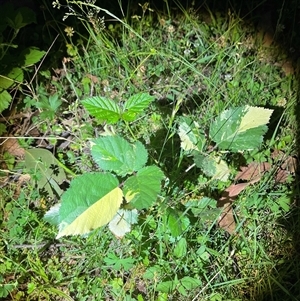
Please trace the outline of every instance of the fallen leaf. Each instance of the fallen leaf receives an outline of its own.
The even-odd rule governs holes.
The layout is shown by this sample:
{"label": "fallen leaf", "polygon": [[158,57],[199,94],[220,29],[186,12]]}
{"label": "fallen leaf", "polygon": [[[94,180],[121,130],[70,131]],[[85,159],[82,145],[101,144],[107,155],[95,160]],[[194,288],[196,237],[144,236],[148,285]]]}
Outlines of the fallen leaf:
{"label": "fallen leaf", "polygon": [[31,177],[29,174],[22,174],[18,179],[18,184],[21,185],[29,181],[30,181]]}
{"label": "fallen leaf", "polygon": [[98,77],[91,74],[86,74],[87,79],[88,78],[95,84],[99,83],[99,78]]}
{"label": "fallen leaf", "polygon": [[222,192],[222,194],[218,202],[218,207],[222,206],[227,203],[230,202],[234,201],[236,198],[240,193],[242,191],[248,186],[255,182],[248,182],[246,183],[232,184]]}
{"label": "fallen leaf", "polygon": [[244,166],[240,168],[242,170],[236,175],[235,180],[236,181],[243,180],[247,181],[251,181],[257,178],[261,179],[262,174],[271,169],[271,164],[267,162],[260,163],[256,162],[253,162],[248,165],[249,166]]}
{"label": "fallen leaf", "polygon": [[16,157],[20,157],[20,158],[24,156],[25,154],[25,150],[19,144],[17,139],[13,138],[11,138],[7,137],[7,138],[2,145],[2,151],[7,152],[11,155]]}
{"label": "fallen leaf", "polygon": [[257,177],[252,180],[252,181],[245,183],[233,184],[223,191],[221,196],[219,200],[218,201],[218,207],[223,207],[221,215],[220,215],[218,224],[220,228],[224,229],[226,231],[230,234],[233,234],[235,230],[236,225],[235,222],[232,207],[232,203],[241,192],[249,185],[259,181],[261,177]]}
{"label": "fallen leaf", "polygon": [[146,284],[143,280],[139,280],[136,284],[136,288],[137,288],[139,292],[141,292],[145,294],[147,294],[147,288]]}
{"label": "fallen leaf", "polygon": [[285,155],[285,153],[283,151],[275,149],[271,154],[271,158],[274,160],[282,160],[282,159]]}
{"label": "fallen leaf", "polygon": [[275,177],[275,183],[285,183],[287,179],[290,174],[289,172],[285,170],[279,169],[276,174]]}
{"label": "fallen leaf", "polygon": [[218,224],[220,228],[224,229],[226,231],[230,234],[232,234],[235,232],[236,226],[232,207],[231,203],[226,203],[223,208],[223,210],[219,218]]}
{"label": "fallen leaf", "polygon": [[292,156],[290,156],[286,158],[284,162],[280,167],[281,167],[281,169],[285,170],[291,173],[295,173],[297,168],[297,163],[298,163],[296,158]]}
{"label": "fallen leaf", "polygon": [[288,60],[282,63],[282,69],[284,73],[286,76],[293,75],[295,72],[294,68],[293,63],[291,60]]}

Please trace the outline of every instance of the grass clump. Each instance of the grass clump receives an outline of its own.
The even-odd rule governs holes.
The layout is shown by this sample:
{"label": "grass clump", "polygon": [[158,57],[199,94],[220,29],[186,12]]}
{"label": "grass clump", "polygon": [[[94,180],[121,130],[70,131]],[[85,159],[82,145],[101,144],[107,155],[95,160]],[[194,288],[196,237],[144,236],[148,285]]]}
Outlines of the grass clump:
{"label": "grass clump", "polygon": [[[294,72],[284,69],[288,60],[275,45],[266,47],[250,23],[232,11],[224,13],[192,6],[185,11],[179,4],[175,13],[167,5],[165,11],[154,11],[148,4],[140,5],[132,18],[121,18],[91,2],[67,1],[68,13],[63,25],[55,20],[60,31],[64,33],[66,54],[60,67],[50,71],[38,70],[37,80],[27,85],[18,106],[32,117],[22,131],[18,144],[2,144],[2,197],[0,205],[2,242],[0,247],[1,297],[22,300],[138,300],[298,300],[297,282],[290,276],[299,273],[294,239],[297,226],[297,208],[294,203],[295,123],[296,82]],[[95,141],[106,141],[113,135],[121,136],[133,146],[138,140],[147,151],[149,165],[155,165],[165,174],[154,201],[149,206],[140,208],[139,217],[122,239],[114,236],[106,227],[95,230],[84,236],[74,236],[56,240],[56,229],[43,220],[44,213],[60,200],[61,194],[56,191],[67,191],[71,181],[88,172],[94,174],[99,168],[92,159],[90,149]],[[261,145],[255,149],[232,153],[222,148],[220,154],[228,169],[226,179],[209,174],[192,160],[193,155],[182,148],[182,138],[178,132],[183,120],[191,120],[186,136],[199,129],[207,141],[205,154],[215,154],[219,142],[209,138],[214,121],[226,110],[247,106],[274,110],[268,130]],[[122,115],[112,122],[91,116],[83,105],[85,100],[101,96],[104,107],[109,103]],[[46,148],[52,152],[54,163],[48,166],[36,158],[41,168],[29,168],[15,149]],[[154,98],[130,117],[127,100],[140,93],[149,94]],[[50,182],[62,168],[66,174],[62,183],[53,183],[53,197],[39,185],[42,174],[46,174]],[[7,133],[17,133],[8,116],[0,120],[6,125]],[[117,187],[126,187],[125,175],[116,173],[121,179]],[[132,177],[139,173],[140,167],[132,170]],[[125,194],[120,206],[127,207]],[[23,179],[25,173],[31,180]]]}

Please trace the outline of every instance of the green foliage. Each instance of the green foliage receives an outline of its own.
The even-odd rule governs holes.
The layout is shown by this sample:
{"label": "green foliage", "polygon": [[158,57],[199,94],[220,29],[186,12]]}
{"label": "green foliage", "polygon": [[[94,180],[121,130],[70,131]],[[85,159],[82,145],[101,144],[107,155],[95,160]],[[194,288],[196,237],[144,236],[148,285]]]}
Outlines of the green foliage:
{"label": "green foliage", "polygon": [[153,203],[161,189],[160,185],[160,181],[162,180],[164,176],[161,170],[156,166],[146,166],[148,167],[141,168],[138,172],[127,179],[124,183],[124,196],[127,202],[129,202],[134,207],[138,209],[145,209],[150,207]]}
{"label": "green foliage", "polygon": [[118,258],[120,257],[113,253],[109,253],[107,257],[104,260],[105,263],[111,268],[117,270],[123,269],[126,271],[130,270],[133,266],[135,262],[136,261],[132,258]]}
{"label": "green foliage", "polygon": [[204,174],[217,180],[225,182],[229,179],[230,170],[225,160],[222,159],[221,152],[218,155],[210,150],[238,152],[259,148],[263,140],[263,136],[268,129],[266,125],[268,123],[273,110],[258,107],[245,106],[241,107],[233,108],[224,111],[210,123],[210,127],[205,130],[210,134],[205,141],[204,130],[200,131],[199,126],[196,121],[193,121],[189,118],[181,118],[179,122],[178,132],[181,142],[181,147],[186,154],[191,154],[197,167],[201,168]]}
{"label": "green foliage", "polygon": [[171,236],[174,237],[178,237],[183,234],[184,231],[187,230],[190,224],[190,221],[188,217],[184,215],[181,211],[172,209],[173,208],[167,208],[166,213],[164,217],[165,222],[167,226],[168,231],[170,231]]}
{"label": "green foliage", "polygon": [[[70,182],[70,187],[61,197],[61,202],[46,215],[47,221],[59,226],[58,237],[77,234],[84,235],[84,240],[79,237],[65,238],[63,244],[52,243],[53,229],[40,220],[51,200],[49,192],[39,195],[43,190],[39,180],[49,164],[38,156],[34,158],[36,168],[28,168],[35,185],[22,185],[22,197],[16,199],[13,189],[2,189],[5,196],[1,218],[2,250],[6,256],[15,260],[0,259],[0,269],[6,273],[2,285],[16,300],[41,299],[85,300],[95,295],[98,299],[127,300],[240,300],[246,298],[256,300],[255,293],[275,288],[271,295],[276,299],[278,283],[290,284],[291,273],[277,281],[283,265],[291,267],[296,265],[296,257],[291,261],[293,250],[291,239],[282,226],[287,220],[282,218],[289,211],[289,190],[280,190],[283,185],[272,186],[273,178],[266,175],[265,180],[250,187],[233,204],[238,235],[229,237],[217,225],[222,208],[217,208],[217,201],[241,160],[270,160],[270,150],[259,149],[267,122],[256,122],[260,112],[254,112],[255,119],[245,124],[240,119],[247,114],[245,104],[256,106],[275,105],[284,97],[292,102],[292,87],[279,71],[280,59],[274,64],[251,41],[253,33],[241,27],[242,21],[232,12],[216,17],[211,13],[211,23],[207,24],[201,10],[190,9],[183,18],[170,12],[162,15],[147,9],[147,3],[137,7],[135,18],[128,18],[135,28],[129,29],[128,21],[114,22],[104,31],[100,25],[102,10],[95,11],[95,0],[87,2],[66,0],[70,12],[79,18],[67,18],[68,32],[75,35],[66,37],[67,43],[60,44],[63,29],[61,21],[47,19],[46,27],[51,24],[50,36],[56,30],[62,33],[54,46],[66,50],[72,57],[65,60],[63,70],[56,66],[38,74],[35,81],[38,86],[36,95],[28,98],[26,110],[39,109],[32,119],[46,142],[55,144],[53,153],[64,163],[79,174]],[[294,139],[289,128],[278,127],[288,138],[276,137],[270,147],[286,151],[291,148]],[[55,199],[58,194],[52,185],[52,174],[59,169],[53,165],[46,176]],[[136,91],[151,91],[158,101],[150,102],[147,94],[143,97],[135,97]],[[16,158],[6,152],[5,159],[12,171]],[[78,25],[82,19],[85,26],[90,31],[87,37]],[[91,230],[107,223],[115,238],[105,229]],[[90,118],[81,108],[81,103],[94,118]],[[84,7],[82,14],[74,12],[80,6]],[[109,136],[90,140],[96,134]],[[163,168],[166,178],[162,185],[163,174],[159,167]],[[287,257],[282,246],[290,248]],[[151,102],[151,114],[145,111]],[[35,193],[23,195],[29,188]],[[17,79],[18,69],[11,73]],[[194,159],[194,165],[190,165],[189,156]],[[177,134],[175,123],[180,119]],[[18,180],[18,173],[9,178]],[[243,41],[245,33],[250,40]],[[13,128],[8,121],[7,130]],[[89,146],[94,160],[90,159]],[[10,188],[16,183],[9,181]],[[225,113],[224,109],[234,106]]]}
{"label": "green foliage", "polygon": [[59,95],[57,94],[50,95],[49,97],[45,97],[44,95],[40,94],[40,97],[38,102],[34,104],[35,107],[39,109],[41,109],[40,118],[44,120],[47,119],[53,120],[55,118],[55,114],[60,106],[61,106],[62,102],[59,98]]}
{"label": "green foliage", "polygon": [[[148,154],[143,145],[139,142],[131,144],[121,137],[115,136],[107,136],[93,140],[92,155],[101,170],[109,170],[116,174],[104,172],[85,174],[77,177],[72,181],[70,187],[62,196],[61,201],[61,205],[52,207],[45,216],[46,221],[57,223],[59,230],[58,238],[67,235],[85,234],[110,222],[110,229],[121,236],[130,231],[130,225],[136,223],[137,211],[127,212],[118,211],[124,199],[126,203],[130,203],[130,208],[142,209],[146,209],[153,205],[160,191],[160,183],[163,178],[163,174],[158,167],[154,166],[143,167],[147,161]],[[126,220],[120,225],[124,228],[116,229],[116,219],[120,221],[124,218]],[[117,176],[128,176],[124,183],[120,184]],[[125,218],[121,216],[125,214]]]}
{"label": "green foliage", "polygon": [[[45,54],[45,51],[40,50],[35,47],[30,47],[22,49],[22,45],[14,44],[18,42],[18,38],[22,33],[22,29],[26,26],[32,23],[36,23],[36,18],[35,14],[31,9],[24,7],[19,8],[15,10],[11,3],[7,3],[1,6],[0,19],[0,36],[2,37],[0,41],[0,67],[1,71],[0,78],[0,113],[9,107],[12,97],[10,93],[10,89],[17,87],[24,82],[24,71],[30,70],[30,67],[40,61]],[[9,32],[9,35],[5,35],[6,32]],[[14,51],[18,47],[18,52]]]}
{"label": "green foliage", "polygon": [[95,117],[100,121],[105,121],[109,123],[113,124],[117,122],[121,119],[125,121],[132,121],[136,119],[138,114],[142,113],[154,99],[154,97],[146,93],[141,93],[130,96],[123,106],[119,105],[112,100],[102,97],[97,96],[83,100],[82,103],[91,115]]}
{"label": "green foliage", "polygon": [[226,110],[219,115],[210,126],[210,138],[216,143],[218,148],[225,150],[236,151],[249,150],[257,148],[261,145],[263,137],[267,130],[266,126],[273,111],[268,109],[256,107],[245,106]]}
{"label": "green foliage", "polygon": [[188,296],[187,291],[188,290],[194,289],[201,286],[202,282],[200,280],[192,277],[187,276],[180,279],[179,280],[176,276],[174,280],[166,281],[159,283],[156,289],[159,291],[167,293],[172,292],[176,290],[182,295],[184,296]]}
{"label": "green foliage", "polygon": [[108,136],[93,140],[92,139],[92,144],[93,144],[91,153],[96,163],[104,170],[112,170],[120,176],[124,176],[132,173],[139,170],[146,164],[148,157],[147,151],[140,141],[135,142],[137,143],[131,144],[123,138],[118,136],[112,137]]}

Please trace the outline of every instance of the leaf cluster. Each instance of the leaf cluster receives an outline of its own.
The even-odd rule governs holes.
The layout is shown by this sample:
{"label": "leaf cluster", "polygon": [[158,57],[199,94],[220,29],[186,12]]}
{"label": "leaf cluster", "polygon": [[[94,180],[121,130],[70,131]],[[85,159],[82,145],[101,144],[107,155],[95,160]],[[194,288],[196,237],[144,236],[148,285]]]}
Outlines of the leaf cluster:
{"label": "leaf cluster", "polygon": [[195,164],[198,167],[208,176],[218,180],[226,182],[229,178],[230,172],[229,166],[222,158],[222,152],[240,152],[248,150],[258,149],[263,141],[263,136],[268,129],[267,124],[272,114],[273,110],[259,107],[242,106],[240,107],[226,109],[212,121],[209,128],[204,130],[200,128],[198,123],[189,117],[181,117],[179,124],[178,131],[181,141],[181,147],[185,154],[193,156]]}
{"label": "leaf cluster", "polygon": [[[138,214],[137,210],[146,209],[153,205],[156,200],[161,188],[160,183],[164,176],[161,170],[156,166],[144,166],[147,162],[148,156],[147,151],[142,143],[138,142],[131,144],[121,137],[117,136],[107,136],[92,140],[91,155],[101,171],[78,176],[71,182],[70,187],[62,196],[61,203],[51,208],[46,215],[45,219],[50,222],[58,225],[59,231],[57,238],[68,235],[83,235],[110,222],[109,228],[116,235],[120,237],[124,236],[126,232],[130,232],[130,225],[136,223]],[[130,210],[124,210],[125,207]]]}
{"label": "leaf cluster", "polygon": [[155,98],[147,93],[139,93],[129,97],[126,101],[123,106],[118,104],[112,100],[108,98],[98,96],[85,99],[82,103],[89,113],[93,116],[98,120],[103,122],[104,121],[108,123],[113,124],[119,121],[120,119],[126,121],[134,121],[137,117],[137,115],[143,112],[154,99]]}

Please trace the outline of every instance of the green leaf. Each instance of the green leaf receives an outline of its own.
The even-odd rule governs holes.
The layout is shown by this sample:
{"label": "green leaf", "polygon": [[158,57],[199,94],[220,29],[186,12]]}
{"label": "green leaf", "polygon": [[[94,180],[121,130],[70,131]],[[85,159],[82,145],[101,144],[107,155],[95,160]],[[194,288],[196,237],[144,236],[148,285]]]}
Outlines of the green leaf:
{"label": "green leaf", "polygon": [[30,9],[25,7],[21,7],[23,8],[19,8],[15,13],[14,11],[15,17],[14,15],[14,20],[9,20],[10,22],[9,21],[10,26],[16,30],[18,30],[27,25],[36,21],[35,13]]}
{"label": "green leaf", "polygon": [[59,211],[61,206],[61,203],[58,203],[50,208],[46,213],[43,218],[46,222],[50,223],[50,224],[58,226],[59,224],[60,219],[59,215]]}
{"label": "green leaf", "polygon": [[166,213],[167,219],[167,223],[169,231],[170,229],[171,234],[173,237],[177,237],[181,235],[188,227],[190,223],[189,219],[185,216],[180,211],[172,209],[173,208],[168,208]]}
{"label": "green leaf", "polygon": [[220,209],[217,209],[217,201],[213,199],[206,197],[204,197],[199,200],[191,200],[186,203],[185,204],[186,207],[190,209],[195,216],[200,216],[202,219],[210,221],[214,221],[216,218],[220,213]]}
{"label": "green leaf", "polygon": [[51,110],[55,112],[56,112],[57,109],[61,106],[62,102],[59,98],[59,95],[58,94],[54,94],[49,97],[49,105]]}
{"label": "green leaf", "polygon": [[210,136],[220,149],[225,149],[233,151],[237,151],[254,149],[259,147],[263,140],[263,136],[267,130],[266,124],[268,123],[273,110],[256,107],[245,106],[243,107],[234,108],[223,111],[215,120],[211,125],[210,132]]}
{"label": "green leaf", "polygon": [[89,113],[100,121],[102,122],[106,122],[112,124],[117,123],[120,118],[121,113],[120,110],[119,106],[113,101],[107,98],[96,96],[97,97],[88,98],[82,101],[82,103]]}
{"label": "green leaf", "polygon": [[187,276],[186,276],[181,279],[180,280],[181,285],[183,285],[187,290],[191,290],[196,288],[200,286],[202,284],[201,280],[191,277]]}
{"label": "green leaf", "polygon": [[109,170],[113,171],[119,175],[124,176],[140,169],[146,164],[148,156],[147,151],[141,142],[137,141],[135,144],[131,144],[121,137],[117,136],[105,136],[91,141],[95,144],[93,145],[91,151],[93,158],[100,168],[104,170]]}
{"label": "green leaf", "polygon": [[181,258],[185,256],[187,252],[187,242],[185,238],[181,238],[177,243],[173,251],[174,256],[178,258]]}
{"label": "green leaf", "polygon": [[123,190],[126,201],[130,203],[134,208],[139,209],[149,208],[156,200],[159,193],[161,189],[161,182],[164,176],[161,170],[156,166],[148,166],[138,171],[137,174],[132,176],[125,181]]}
{"label": "green leaf", "polygon": [[134,265],[135,263],[135,259],[133,258],[120,258],[120,256],[113,253],[109,253],[104,259],[104,261],[108,266],[111,269],[117,270],[118,271],[122,269],[123,269],[126,271],[130,270]]}
{"label": "green leaf", "polygon": [[142,113],[144,109],[148,107],[148,106],[154,99],[154,97],[146,93],[139,93],[130,97],[125,103],[124,107],[124,111],[122,114],[122,118],[126,121],[132,121],[136,119],[137,114]]}
{"label": "green leaf", "polygon": [[0,92],[9,88],[16,82],[18,83],[22,83],[24,78],[24,74],[22,69],[17,67],[12,69],[11,69],[9,73],[6,75],[0,75]]}
{"label": "green leaf", "polygon": [[[1,286],[0,284],[0,298],[5,298],[9,295],[10,295],[11,292],[18,287],[18,283],[17,282],[13,283],[5,283],[2,282]],[[1,278],[0,280],[2,280]]]}
{"label": "green leaf", "polygon": [[153,265],[155,266],[151,266],[147,268],[143,275],[144,280],[145,279],[149,279],[151,280],[155,278],[160,278],[162,273],[162,267],[158,265]]}
{"label": "green leaf", "polygon": [[36,15],[34,11],[26,7],[21,7],[16,11],[19,13],[21,13],[22,17],[22,25],[25,26],[32,23],[36,23]]}
{"label": "green leaf", "polygon": [[10,94],[6,91],[2,91],[1,93],[0,91],[0,113],[4,112],[3,111],[9,107],[10,103],[12,100],[12,98]]}
{"label": "green leaf", "polygon": [[109,224],[109,228],[114,235],[118,238],[121,238],[125,236],[125,234],[131,231],[131,225],[137,223],[138,212],[136,209],[130,210],[119,209],[117,213],[112,220],[111,220]]}
{"label": "green leaf", "polygon": [[117,178],[110,174],[96,173],[89,174],[85,174],[77,177],[71,182],[70,187],[62,196],[61,205],[59,212],[60,218],[59,231],[57,238],[69,235],[81,235],[89,233],[92,230],[100,227],[110,222],[117,212],[122,202],[123,195],[122,191],[118,186],[119,184]]}
{"label": "green leaf", "polygon": [[14,81],[6,76],[0,75],[0,91],[6,90],[7,89],[13,85],[14,83]]}
{"label": "green leaf", "polygon": [[30,48],[28,48],[22,51],[21,56],[22,57],[24,57],[24,61],[25,60],[22,66],[27,67],[35,64],[40,61],[43,56],[44,56],[46,52],[44,51],[39,50],[38,48],[32,47]]}
{"label": "green leaf", "polygon": [[25,26],[26,24],[27,23],[23,23],[23,17],[21,13],[22,12],[17,12],[16,16],[15,14],[14,25],[14,29],[18,29],[17,30]]}
{"label": "green leaf", "polygon": [[185,151],[191,151],[193,150],[202,151],[203,148],[205,144],[205,138],[204,133],[202,133],[197,122],[193,121],[191,118],[185,117],[181,117],[178,130],[178,134],[180,138],[181,142],[181,148]]}
{"label": "green leaf", "polygon": [[44,189],[49,195],[52,199],[54,196],[53,190],[60,196],[63,192],[60,188],[58,184],[61,184],[66,178],[65,171],[58,165],[59,161],[55,158],[51,152],[45,149],[40,149],[29,149],[25,150],[25,167],[29,170],[34,173],[36,178],[37,178],[36,183],[39,189]]}
{"label": "green leaf", "polygon": [[197,152],[198,153],[194,153],[194,160],[197,167],[201,168],[204,173],[208,176],[218,180],[226,182],[228,179],[230,174],[230,170],[226,162],[218,157],[217,156],[209,155],[203,155]]}
{"label": "green leaf", "polygon": [[[7,129],[5,124],[1,123],[0,124],[0,136],[1,136],[8,131],[7,130]],[[1,92],[0,94],[0,105],[1,103]],[[0,112],[1,114],[1,110],[0,108]]]}
{"label": "green leaf", "polygon": [[157,285],[156,290],[162,292],[166,293],[170,293],[176,290],[182,295],[184,296],[188,296],[186,290],[191,290],[196,288],[200,286],[202,283],[199,279],[191,278],[193,277],[186,276],[178,280],[178,279],[175,275],[175,279],[172,281],[167,281],[161,282]]}
{"label": "green leaf", "polygon": [[43,119],[47,119],[48,118],[53,119],[55,118],[55,114],[58,108],[61,106],[62,102],[59,98],[59,95],[57,94],[52,94],[54,95],[50,95],[49,98],[43,97],[44,98],[41,97],[40,101],[35,104],[36,107],[40,109],[42,109],[42,111],[40,114],[40,115]]}
{"label": "green leaf", "polygon": [[170,293],[174,291],[179,283],[178,279],[173,280],[175,281],[165,281],[158,283],[158,285],[156,287],[156,291],[159,291],[165,293]]}

